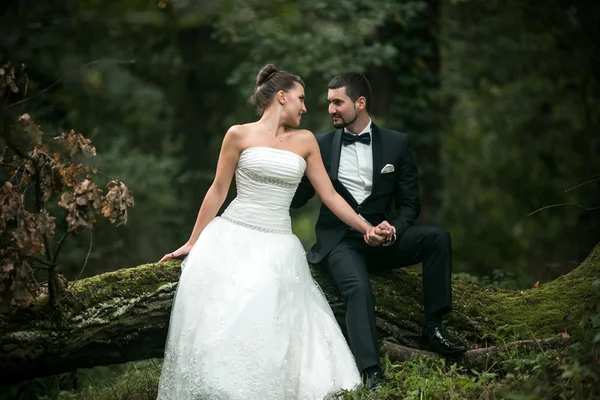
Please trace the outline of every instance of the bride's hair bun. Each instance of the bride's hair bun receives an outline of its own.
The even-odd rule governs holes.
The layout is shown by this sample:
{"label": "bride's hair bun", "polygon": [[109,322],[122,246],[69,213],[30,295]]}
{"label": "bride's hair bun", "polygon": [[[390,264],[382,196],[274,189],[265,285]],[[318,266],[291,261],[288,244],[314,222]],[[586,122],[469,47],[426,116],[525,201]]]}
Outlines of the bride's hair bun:
{"label": "bride's hair bun", "polygon": [[259,86],[263,84],[269,79],[276,73],[279,72],[278,68],[273,64],[267,64],[261,69],[256,78],[256,85]]}
{"label": "bride's hair bun", "polygon": [[280,70],[273,64],[267,64],[261,69],[256,78],[256,87],[253,94],[249,100],[252,104],[256,105],[258,115],[262,115],[263,111],[270,103],[273,99],[275,94],[281,90],[286,92],[293,88],[296,83],[297,83],[304,87],[305,86],[303,80],[298,76],[282,70]]}

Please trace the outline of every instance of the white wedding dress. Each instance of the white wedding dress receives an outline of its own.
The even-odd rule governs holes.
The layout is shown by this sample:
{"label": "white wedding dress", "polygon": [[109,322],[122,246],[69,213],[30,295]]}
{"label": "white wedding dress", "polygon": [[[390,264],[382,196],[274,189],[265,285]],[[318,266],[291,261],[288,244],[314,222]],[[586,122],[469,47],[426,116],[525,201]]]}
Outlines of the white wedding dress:
{"label": "white wedding dress", "polygon": [[306,167],[305,159],[290,151],[265,147],[251,147],[241,153],[236,171],[237,196],[222,215],[208,224],[184,262],[173,305],[159,388],[158,399],[297,400],[322,400],[343,389],[356,389],[361,382],[354,358],[324,296],[311,276],[303,247],[291,230],[289,206]]}

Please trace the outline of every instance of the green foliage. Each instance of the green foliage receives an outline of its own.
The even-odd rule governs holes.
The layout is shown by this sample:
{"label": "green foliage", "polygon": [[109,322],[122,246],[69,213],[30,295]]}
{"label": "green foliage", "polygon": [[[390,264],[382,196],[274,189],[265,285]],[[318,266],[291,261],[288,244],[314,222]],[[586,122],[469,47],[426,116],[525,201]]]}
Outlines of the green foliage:
{"label": "green foliage", "polygon": [[491,275],[478,276],[463,272],[453,274],[452,278],[455,280],[462,280],[471,282],[486,286],[491,286],[503,289],[509,289],[516,290],[524,287],[518,283],[515,277],[515,274],[510,271],[498,270],[494,270]]}
{"label": "green foliage", "polygon": [[[71,127],[88,134],[102,156],[97,165],[105,173],[128,182],[139,200],[126,228],[118,234],[102,225],[72,243],[67,243],[61,270],[69,279],[105,271],[107,265],[129,266],[157,259],[187,239],[199,206],[212,179],[222,136],[229,126],[255,118],[253,110],[247,103],[257,71],[269,61],[301,75],[307,83],[308,114],[304,126],[316,132],[331,128],[326,114],[326,83],[334,74],[348,70],[368,71],[370,65],[394,67],[398,44],[380,36],[380,28],[387,24],[403,26],[418,19],[425,2],[417,1],[372,3],[359,1],[303,1],[290,4],[279,1],[232,1],[176,2],[163,9],[150,2],[131,0],[112,2],[102,1],[79,2],[75,8],[68,2],[41,3],[22,8],[9,6],[0,26],[10,29],[10,39],[0,50],[0,59],[8,55],[27,66],[29,73],[28,92],[35,94],[62,78],[52,90],[27,103],[27,111],[52,132]],[[303,242],[309,246],[312,236],[310,225],[315,219],[307,219],[301,232]],[[54,21],[43,29],[30,29],[44,21]],[[313,209],[304,214],[314,216]],[[23,0],[13,0],[14,6]]]}
{"label": "green foliage", "polygon": [[579,208],[555,208],[527,217],[532,211],[551,204],[568,203],[589,207],[595,206],[600,196],[600,187],[597,182],[568,192],[563,192],[599,172],[595,154],[600,153],[600,138],[597,134],[600,123],[600,90],[598,50],[598,4],[583,0],[567,4],[558,2],[535,2],[527,6],[517,1],[461,2],[445,5],[443,15],[443,93],[452,106],[446,131],[442,138],[442,160],[445,170],[443,221],[452,233],[460,269],[488,275],[499,269],[512,271],[519,278],[530,276],[553,278],[569,268],[569,261],[580,259],[599,241],[599,212],[583,213]]}
{"label": "green foliage", "polygon": [[23,399],[59,400],[139,400],[156,399],[162,360],[144,360],[121,365],[103,366],[61,375],[28,381],[9,388],[0,395],[0,399],[4,400]]}
{"label": "green foliage", "polygon": [[[600,369],[597,363],[600,351],[597,343],[593,344],[585,330],[572,338],[570,344],[556,350],[534,351],[521,353],[501,352],[492,364],[482,371],[466,369],[444,359],[416,358],[403,363],[393,363],[386,359],[382,359],[384,370],[384,385],[377,393],[371,393],[363,388],[355,392],[341,391],[337,398],[347,400],[444,399],[493,399],[534,400],[547,398],[589,400],[599,396]],[[153,361],[120,367],[102,368],[81,372],[78,377],[79,389],[61,392],[45,399],[79,399],[112,400],[134,399],[143,400],[155,399],[159,375],[158,364]]]}
{"label": "green foliage", "polygon": [[115,399],[124,400],[137,400],[156,399],[158,385],[158,381],[160,374],[160,363],[149,361],[134,363],[130,363],[120,368],[104,368],[104,371],[95,371],[87,373],[82,373],[80,377],[82,390],[75,392],[62,392],[56,397],[41,398],[49,400],[52,398],[59,400],[111,400]]}

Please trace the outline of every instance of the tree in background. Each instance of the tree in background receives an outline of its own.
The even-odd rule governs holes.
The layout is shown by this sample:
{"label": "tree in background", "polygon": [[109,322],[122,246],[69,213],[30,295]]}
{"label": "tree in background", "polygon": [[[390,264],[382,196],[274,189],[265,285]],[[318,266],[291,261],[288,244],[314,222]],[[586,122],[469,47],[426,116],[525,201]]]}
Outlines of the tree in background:
{"label": "tree in background", "polygon": [[[78,275],[87,256],[86,275],[152,261],[187,238],[204,193],[211,183],[222,137],[230,125],[255,119],[254,111],[247,103],[257,71],[269,61],[303,76],[307,84],[307,113],[303,126],[319,133],[332,127],[326,111],[326,83],[338,72],[353,70],[366,73],[375,86],[374,116],[380,124],[411,134],[421,174],[423,214],[418,223],[439,223],[449,228],[455,241],[456,270],[488,275],[497,270],[532,272],[524,266],[537,264],[535,274],[542,275],[543,266],[581,260],[598,238],[596,214],[586,216],[573,208],[525,216],[538,208],[555,202],[584,204],[598,197],[597,185],[591,184],[561,195],[562,191],[596,174],[592,156],[597,149],[598,102],[597,7],[594,2],[581,0],[568,4],[558,1],[524,6],[517,2],[439,2],[430,0],[372,3],[353,0],[293,2],[246,0],[193,2],[178,0],[161,9],[151,2],[6,0],[0,6],[0,59],[29,64],[30,90],[40,90],[68,74],[54,90],[29,102],[26,109],[15,109],[15,117],[27,112],[53,136],[72,128],[92,139],[98,151],[92,166],[127,182],[136,195],[136,204],[124,229],[114,230],[99,222],[92,238],[87,234],[65,244],[62,273],[70,277]],[[294,218],[294,229],[305,245],[311,245],[317,201]]]}
{"label": "tree in background", "polygon": [[584,212],[577,208],[557,208],[527,217],[532,211],[553,203],[571,203],[591,208],[600,198],[600,185],[596,182],[565,193],[568,189],[599,174],[600,129],[600,8],[597,2],[580,0],[573,2],[558,1],[525,3],[518,1],[504,1],[445,3],[443,24],[443,65],[442,80],[445,94],[452,102],[452,112],[442,139],[443,161],[446,184],[444,192],[444,219],[452,231],[460,267],[479,274],[492,274],[494,270],[508,271],[531,277],[553,277],[573,267],[586,256],[600,238],[599,212]]}
{"label": "tree in background", "polygon": [[[58,0],[50,4],[24,0],[11,0],[3,4],[1,35],[5,38],[1,56],[29,64],[32,89],[45,87],[61,76],[75,70],[54,90],[30,103],[27,111],[49,131],[60,132],[70,126],[86,133],[99,150],[94,166],[109,175],[122,177],[136,194],[137,206],[131,213],[128,225],[117,234],[99,223],[92,239],[85,235],[66,245],[63,272],[69,276],[78,275],[84,260],[89,257],[84,276],[154,260],[160,253],[186,239],[204,194],[212,179],[222,137],[230,125],[255,119],[254,111],[247,103],[257,71],[268,62],[275,62],[281,67],[302,75],[307,83],[309,112],[304,125],[316,132],[330,128],[330,121],[326,113],[326,84],[333,75],[346,70],[368,71],[368,66],[387,63],[398,50],[377,38],[377,28],[390,15],[410,13],[412,5],[387,1],[374,5],[366,3],[357,8],[355,1],[325,2],[300,1],[295,3],[239,1],[176,2],[161,10],[150,2],[128,0],[120,2],[85,1],[74,4],[66,0]],[[309,218],[299,218],[299,235],[309,244],[314,222]]]}
{"label": "tree in background", "polygon": [[[107,195],[93,180],[97,170],[85,164],[86,156],[96,156],[96,151],[89,139],[74,131],[64,132],[53,139],[59,146],[44,139],[41,127],[32,120],[29,114],[23,114],[16,121],[11,118],[11,108],[23,104],[36,95],[26,97],[28,81],[24,64],[20,70],[25,89],[19,89],[18,75],[9,61],[0,67],[0,140],[4,148],[0,157],[0,176],[5,178],[0,194],[0,313],[5,313],[11,309],[28,305],[41,291],[34,277],[34,269],[46,270],[47,290],[50,305],[56,306],[62,289],[66,289],[58,274],[59,258],[62,247],[69,235],[77,234],[86,229],[92,230],[97,214],[101,214],[112,223],[122,224],[126,222],[128,209],[134,205],[132,193],[122,182],[114,179],[109,181]],[[54,240],[57,214],[64,218],[64,233],[60,239]],[[63,212],[54,212],[53,203],[61,207]]]}

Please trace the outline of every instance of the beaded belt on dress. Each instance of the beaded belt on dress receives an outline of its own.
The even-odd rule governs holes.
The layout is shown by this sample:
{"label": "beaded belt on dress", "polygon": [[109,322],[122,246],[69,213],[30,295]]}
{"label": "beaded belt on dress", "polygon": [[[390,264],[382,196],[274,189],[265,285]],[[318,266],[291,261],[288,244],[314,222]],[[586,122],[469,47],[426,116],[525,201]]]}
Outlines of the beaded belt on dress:
{"label": "beaded belt on dress", "polygon": [[268,233],[285,234],[290,234],[294,233],[290,230],[287,230],[268,228],[258,226],[250,224],[237,220],[225,215],[221,215],[221,218],[227,221],[247,228],[259,231]]}
{"label": "beaded belt on dress", "polygon": [[246,168],[238,167],[237,172],[246,175],[250,179],[254,181],[279,187],[283,188],[292,189],[296,189],[298,185],[297,183],[290,182],[286,180],[278,178],[261,175],[254,172]]}

